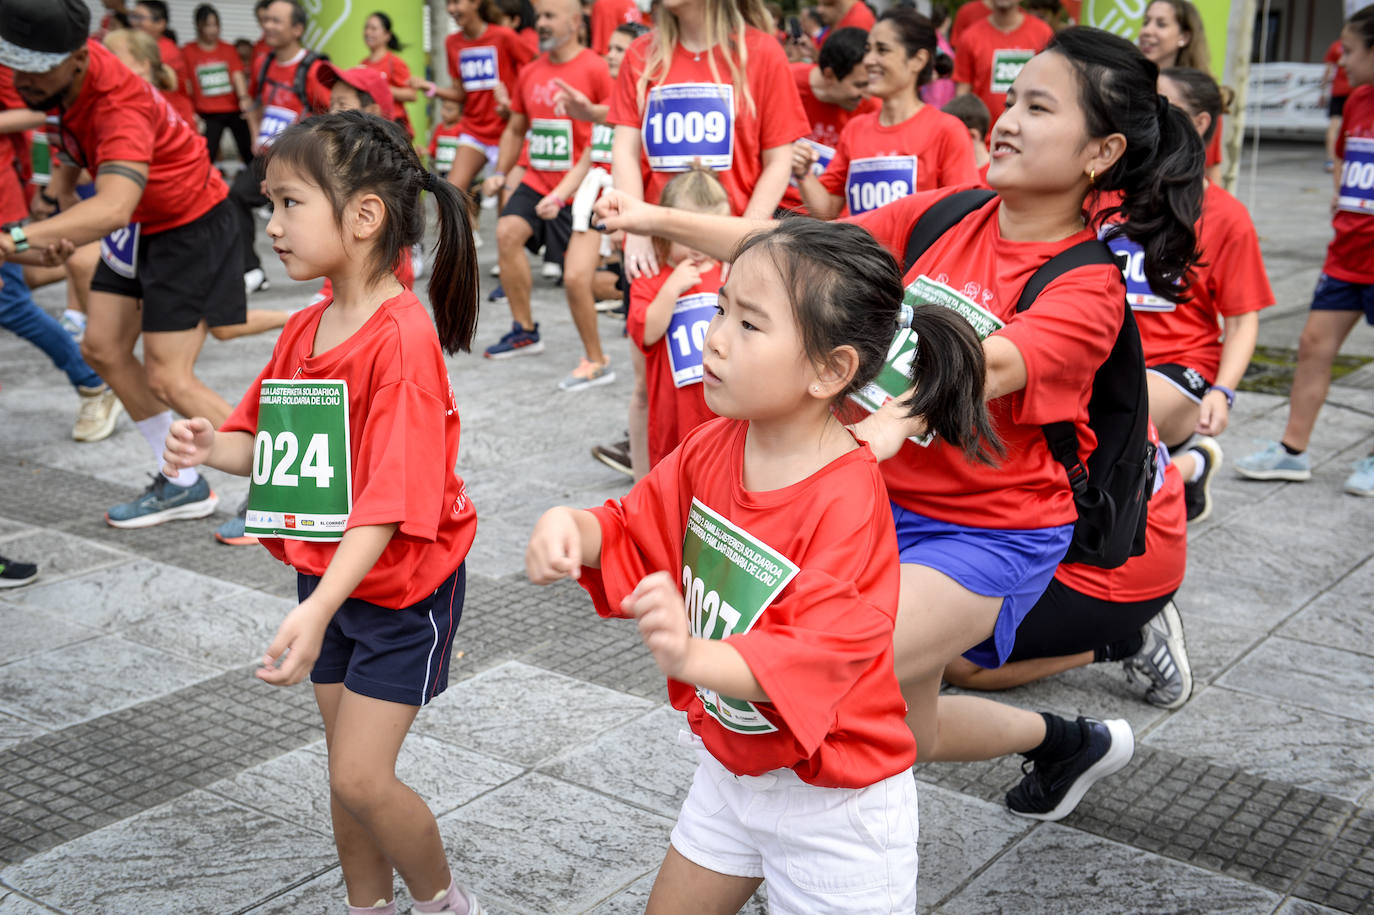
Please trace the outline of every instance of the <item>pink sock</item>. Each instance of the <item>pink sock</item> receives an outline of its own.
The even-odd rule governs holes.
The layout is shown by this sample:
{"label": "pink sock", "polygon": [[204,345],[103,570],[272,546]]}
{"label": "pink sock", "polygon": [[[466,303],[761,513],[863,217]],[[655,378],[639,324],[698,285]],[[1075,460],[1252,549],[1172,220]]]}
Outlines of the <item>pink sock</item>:
{"label": "pink sock", "polygon": [[425,915],[429,913],[454,913],[454,915],[468,915],[469,907],[467,900],[459,889],[455,880],[451,877],[449,887],[441,896],[429,901],[414,900],[413,911]]}
{"label": "pink sock", "polygon": [[396,904],[394,898],[384,904],[364,907],[348,904],[348,915],[397,915]]}

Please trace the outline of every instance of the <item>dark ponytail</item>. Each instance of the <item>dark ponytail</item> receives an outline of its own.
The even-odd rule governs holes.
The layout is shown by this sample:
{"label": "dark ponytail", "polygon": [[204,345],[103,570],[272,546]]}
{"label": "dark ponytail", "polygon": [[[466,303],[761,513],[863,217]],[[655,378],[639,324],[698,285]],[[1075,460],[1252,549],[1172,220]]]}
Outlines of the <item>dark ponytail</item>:
{"label": "dark ponytail", "polygon": [[429,189],[438,203],[439,238],[429,289],[430,299],[440,343],[447,353],[469,350],[477,319],[477,265],[466,203],[460,192],[424,169],[403,130],[396,123],[356,110],[314,116],[285,130],[263,156],[263,171],[275,161],[297,170],[329,198],[336,220],[341,222],[349,200],[361,192],[375,193],[385,205],[386,219],[369,262],[375,279],[395,270],[403,250],[419,243],[423,237],[424,215],[421,192]]}
{"label": "dark ponytail", "polygon": [[963,452],[967,459],[991,465],[1005,452],[986,409],[984,395],[986,364],[982,343],[969,323],[951,310],[940,305],[923,304],[913,307],[910,327],[917,334],[918,344],[910,379],[915,388],[908,416],[924,418],[929,431]]}
{"label": "dark ponytail", "polygon": [[909,7],[896,6],[888,9],[878,18],[877,22],[888,22],[895,30],[908,58],[914,57],[921,51],[926,51],[927,62],[918,75],[916,84],[918,89],[923,86],[932,79],[938,43],[936,31],[930,19]]}
{"label": "dark ponytail", "polygon": [[1158,67],[1144,56],[1134,44],[1105,31],[1078,26],[1057,33],[1046,48],[1046,53],[1058,53],[1069,61],[1078,77],[1079,97],[1089,137],[1105,137],[1118,132],[1126,138],[1126,151],[1109,169],[1095,177],[1096,189],[1121,191],[1122,203],[1095,214],[1096,223],[1114,222],[1108,235],[1123,235],[1140,244],[1144,252],[1143,271],[1152,292],[1172,302],[1184,300],[1181,282],[1198,258],[1195,226],[1201,214],[1205,149],[1187,115],[1157,93]]}
{"label": "dark ponytail", "polygon": [[397,52],[403,49],[403,46],[393,32],[391,17],[382,11],[377,11],[371,14],[369,18],[377,18],[388,35],[386,47],[392,51]]}

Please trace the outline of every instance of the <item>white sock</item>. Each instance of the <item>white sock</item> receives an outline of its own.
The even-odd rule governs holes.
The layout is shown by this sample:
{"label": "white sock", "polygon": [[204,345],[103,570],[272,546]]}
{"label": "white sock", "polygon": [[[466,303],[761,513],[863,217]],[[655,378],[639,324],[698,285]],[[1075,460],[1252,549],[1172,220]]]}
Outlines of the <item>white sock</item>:
{"label": "white sock", "polygon": [[72,309],[64,309],[64,317],[68,319],[74,325],[84,330],[87,324],[87,317],[85,313]]}
{"label": "white sock", "polygon": [[[173,413],[168,410],[135,423],[153,453],[156,466],[161,470],[165,445],[173,420]],[[182,469],[176,477],[166,476],[168,480],[178,486],[187,487],[194,485],[200,479],[196,468]]]}
{"label": "white sock", "polygon": [[1206,468],[1208,461],[1208,457],[1198,449],[1192,449],[1188,452],[1193,456],[1194,465],[1194,469],[1191,475],[1185,482],[1190,483],[1194,483],[1198,481]]}

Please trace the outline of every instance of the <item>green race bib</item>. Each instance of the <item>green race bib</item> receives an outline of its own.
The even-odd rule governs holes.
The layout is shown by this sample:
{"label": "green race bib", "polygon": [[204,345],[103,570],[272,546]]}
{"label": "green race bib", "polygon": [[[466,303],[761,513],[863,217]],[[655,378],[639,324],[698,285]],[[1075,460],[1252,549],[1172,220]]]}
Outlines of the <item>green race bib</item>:
{"label": "green race bib", "polygon": [[980,339],[985,339],[994,332],[1004,326],[1004,322],[949,286],[921,274],[907,286],[904,293],[903,304],[912,308],[918,305],[927,304],[939,305],[955,311],[971,325]]}
{"label": "green race bib", "polygon": [[614,126],[607,124],[597,124],[593,126],[592,139],[591,162],[599,164],[610,164],[612,160],[612,152],[614,136]]}
{"label": "green race bib", "polygon": [[454,162],[459,145],[458,137],[452,136],[441,136],[436,139],[435,158],[435,166],[437,170],[447,172]]}
{"label": "green race bib", "polygon": [[211,97],[227,95],[232,91],[231,80],[228,65],[223,62],[214,62],[198,66],[196,70],[196,77],[201,95],[205,97]]}
{"label": "green race bib", "polygon": [[[789,559],[693,498],[684,535],[682,583],[691,636],[716,640],[750,631],[766,609],[799,570]],[[708,713],[729,730],[742,734],[768,733],[778,730],[752,703],[719,695],[714,691],[697,686],[697,694]]]}
{"label": "green race bib", "polygon": [[33,175],[32,181],[35,185],[44,186],[48,185],[50,181],[52,168],[51,163],[51,151],[46,128],[33,131],[31,146],[31,158]]}
{"label": "green race bib", "polygon": [[530,120],[530,127],[527,135],[529,160],[532,168],[543,171],[569,171],[572,167],[572,121],[567,119],[547,119],[535,118]]}
{"label": "green race bib", "polygon": [[1009,91],[1015,79],[1025,65],[1036,53],[1031,49],[1000,49],[994,52],[992,64],[991,92],[1004,94]]}
{"label": "green race bib", "polygon": [[263,380],[259,400],[258,430],[254,441],[253,464],[245,531],[254,535],[289,539],[335,541],[342,538],[351,509],[351,461],[347,385],[343,380]]}

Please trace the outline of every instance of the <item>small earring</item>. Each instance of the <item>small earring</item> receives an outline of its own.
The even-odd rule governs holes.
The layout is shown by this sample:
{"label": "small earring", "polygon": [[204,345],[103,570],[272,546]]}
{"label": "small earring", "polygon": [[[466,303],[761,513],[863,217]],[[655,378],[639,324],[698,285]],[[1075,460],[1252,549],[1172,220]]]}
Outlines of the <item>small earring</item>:
{"label": "small earring", "polygon": [[819,394],[819,387],[816,385],[811,385],[810,390],[812,394]]}
{"label": "small earring", "polygon": [[1091,187],[1095,182],[1095,168],[1091,168],[1089,174],[1089,181]]}

